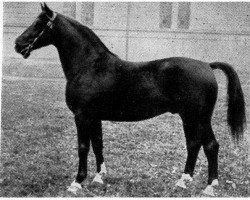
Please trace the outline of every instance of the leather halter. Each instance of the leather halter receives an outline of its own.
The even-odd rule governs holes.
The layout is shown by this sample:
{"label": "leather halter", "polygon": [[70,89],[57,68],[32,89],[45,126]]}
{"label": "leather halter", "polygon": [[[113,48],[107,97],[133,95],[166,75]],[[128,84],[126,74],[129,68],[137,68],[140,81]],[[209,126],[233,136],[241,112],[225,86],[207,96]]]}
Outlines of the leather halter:
{"label": "leather halter", "polygon": [[25,51],[26,51],[25,54],[30,53],[30,52],[32,49],[35,43],[43,34],[47,28],[51,29],[52,30],[54,26],[53,22],[55,19],[57,15],[54,11],[53,13],[53,15],[54,16],[50,17],[47,15],[46,15],[49,20],[44,28],[39,34],[36,38],[34,38],[33,42],[32,42],[25,48],[21,51],[21,53]]}

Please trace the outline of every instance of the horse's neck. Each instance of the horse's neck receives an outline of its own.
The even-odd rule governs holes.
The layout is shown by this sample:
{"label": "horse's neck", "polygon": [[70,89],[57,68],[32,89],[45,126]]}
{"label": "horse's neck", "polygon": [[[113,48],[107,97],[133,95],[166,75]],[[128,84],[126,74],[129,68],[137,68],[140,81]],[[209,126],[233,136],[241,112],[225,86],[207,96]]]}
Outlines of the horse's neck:
{"label": "horse's neck", "polygon": [[89,63],[93,63],[93,61],[99,58],[101,53],[105,52],[105,50],[98,46],[93,46],[90,41],[88,37],[83,37],[82,35],[75,25],[71,23],[65,18],[62,16],[60,16],[56,30],[56,35],[54,44],[58,50],[60,59],[62,64],[63,70],[67,79],[68,80],[72,79],[81,69],[85,68],[85,72],[89,66]]}

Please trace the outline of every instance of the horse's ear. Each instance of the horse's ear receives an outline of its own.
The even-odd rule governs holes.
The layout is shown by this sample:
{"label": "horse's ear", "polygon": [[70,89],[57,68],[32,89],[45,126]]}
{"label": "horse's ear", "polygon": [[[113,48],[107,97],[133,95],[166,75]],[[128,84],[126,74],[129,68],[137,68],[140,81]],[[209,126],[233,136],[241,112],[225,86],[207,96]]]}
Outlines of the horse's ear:
{"label": "horse's ear", "polygon": [[46,3],[44,3],[43,7],[42,5],[42,10],[45,11],[48,16],[51,17],[53,16],[53,11],[48,7]]}
{"label": "horse's ear", "polygon": [[40,3],[42,11],[44,11],[44,5],[41,3]]}

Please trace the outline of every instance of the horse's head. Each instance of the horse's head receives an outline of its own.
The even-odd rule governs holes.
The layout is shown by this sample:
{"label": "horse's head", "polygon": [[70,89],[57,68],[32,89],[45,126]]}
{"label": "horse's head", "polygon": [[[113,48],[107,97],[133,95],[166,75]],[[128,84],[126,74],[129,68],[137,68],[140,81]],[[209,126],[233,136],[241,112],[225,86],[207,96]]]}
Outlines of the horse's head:
{"label": "horse's head", "polygon": [[15,49],[18,53],[22,54],[24,58],[28,58],[29,56],[31,51],[53,43],[53,35],[54,21],[56,17],[56,13],[54,12],[44,3],[45,4],[41,4],[42,11],[38,16],[34,22],[16,39],[15,44]]}

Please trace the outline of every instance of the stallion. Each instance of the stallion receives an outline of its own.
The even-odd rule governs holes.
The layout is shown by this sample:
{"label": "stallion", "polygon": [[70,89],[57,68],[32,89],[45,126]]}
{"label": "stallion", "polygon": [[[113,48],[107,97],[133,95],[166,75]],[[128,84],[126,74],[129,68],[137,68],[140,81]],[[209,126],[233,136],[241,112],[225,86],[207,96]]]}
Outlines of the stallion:
{"label": "stallion", "polygon": [[87,175],[87,158],[91,142],[96,159],[97,171],[94,181],[103,183],[103,175],[107,173],[104,162],[103,149],[102,120],[119,121],[136,121],[149,119],[167,112],[176,113],[181,117],[186,140],[187,152],[187,159],[183,174],[175,185],[186,188],[186,181],[191,181],[199,151],[202,145],[208,161],[208,184],[203,193],[214,196],[213,187],[218,184],[218,155],[219,145],[215,137],[211,124],[211,119],[217,98],[218,86],[213,71],[218,68],[224,72],[228,80],[228,103],[227,120],[232,137],[236,142],[242,138],[246,121],[244,97],[238,76],[234,69],[228,64],[219,62],[209,63],[182,57],[174,57],[146,62],[130,62],[122,60],[108,49],[92,30],[76,21],[53,11],[45,3],[41,5],[42,11],[35,20],[15,41],[15,50],[26,59],[33,50],[49,45],[54,45],[58,51],[63,70],[67,81],[66,88],[66,104],[74,115],[77,129],[79,165],[77,175],[68,190],[75,193],[81,186]]}

